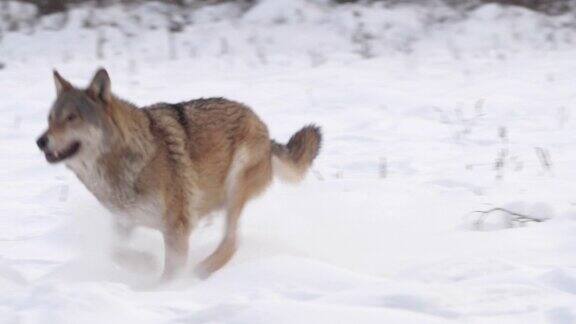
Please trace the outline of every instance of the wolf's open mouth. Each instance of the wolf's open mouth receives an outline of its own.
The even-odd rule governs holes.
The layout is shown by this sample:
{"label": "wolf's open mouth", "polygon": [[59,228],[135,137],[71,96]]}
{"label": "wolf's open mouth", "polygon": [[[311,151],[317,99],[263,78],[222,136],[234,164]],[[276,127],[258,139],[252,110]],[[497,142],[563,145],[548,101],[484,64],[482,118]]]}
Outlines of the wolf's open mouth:
{"label": "wolf's open mouth", "polygon": [[46,160],[50,163],[56,163],[71,157],[77,153],[80,147],[80,143],[78,142],[74,142],[64,150],[59,152],[51,152],[47,151],[45,154]]}

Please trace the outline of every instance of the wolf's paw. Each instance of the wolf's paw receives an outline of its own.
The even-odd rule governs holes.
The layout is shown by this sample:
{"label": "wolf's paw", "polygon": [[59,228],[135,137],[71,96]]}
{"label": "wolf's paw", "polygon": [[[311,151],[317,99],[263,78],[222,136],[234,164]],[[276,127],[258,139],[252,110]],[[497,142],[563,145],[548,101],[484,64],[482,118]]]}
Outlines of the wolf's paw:
{"label": "wolf's paw", "polygon": [[194,270],[194,274],[199,278],[203,280],[209,278],[212,274],[214,272],[217,270],[210,262],[210,260],[205,260],[199,264]]}

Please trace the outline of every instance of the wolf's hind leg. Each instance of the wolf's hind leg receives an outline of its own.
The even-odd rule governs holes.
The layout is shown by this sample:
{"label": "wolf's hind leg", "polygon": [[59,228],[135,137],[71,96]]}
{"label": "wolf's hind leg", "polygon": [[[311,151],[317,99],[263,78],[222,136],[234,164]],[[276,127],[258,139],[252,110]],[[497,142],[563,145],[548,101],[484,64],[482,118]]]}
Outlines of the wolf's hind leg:
{"label": "wolf's hind leg", "polygon": [[226,214],[224,234],[222,239],[215,251],[198,266],[197,272],[199,276],[205,278],[225,265],[232,257],[235,253],[237,248],[238,238],[237,236],[239,219],[242,211],[247,199],[242,193],[237,193],[230,201],[226,209]]}
{"label": "wolf's hind leg", "polygon": [[229,189],[226,207],[226,215],[224,235],[219,245],[211,255],[198,266],[197,273],[202,277],[206,277],[223,267],[233,256],[237,250],[238,240],[238,227],[241,214],[246,202],[261,192],[267,187],[271,180],[271,167],[270,158],[265,155],[256,163],[252,163],[237,173],[235,178],[231,179],[231,185]]}

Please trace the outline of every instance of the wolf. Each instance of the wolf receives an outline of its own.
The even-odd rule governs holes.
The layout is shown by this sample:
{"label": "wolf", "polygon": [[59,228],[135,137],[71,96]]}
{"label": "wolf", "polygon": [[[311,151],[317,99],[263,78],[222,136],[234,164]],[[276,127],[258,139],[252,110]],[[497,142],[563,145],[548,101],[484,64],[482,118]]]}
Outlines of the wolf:
{"label": "wolf", "polygon": [[53,73],[57,96],[48,114],[48,128],[37,140],[37,145],[51,164],[63,162],[101,203],[114,214],[114,227],[118,238],[127,238],[135,227],[143,226],[159,230],[163,236],[165,252],[164,265],[161,279],[170,280],[183,269],[188,261],[189,237],[201,218],[221,209],[225,212],[225,226],[223,236],[215,251],[199,264],[196,271],[205,277],[220,269],[233,257],[238,246],[238,230],[241,213],[247,202],[265,191],[274,176],[289,182],[297,182],[303,179],[319,152],[322,138],[320,128],[312,124],[304,127],[293,135],[285,145],[270,139],[267,127],[251,109],[241,103],[221,98],[198,99],[174,104],[158,103],[144,107],[139,107],[112,94],[109,73],[101,68],[95,74],[87,88],[79,88],[66,81],[55,69]]}

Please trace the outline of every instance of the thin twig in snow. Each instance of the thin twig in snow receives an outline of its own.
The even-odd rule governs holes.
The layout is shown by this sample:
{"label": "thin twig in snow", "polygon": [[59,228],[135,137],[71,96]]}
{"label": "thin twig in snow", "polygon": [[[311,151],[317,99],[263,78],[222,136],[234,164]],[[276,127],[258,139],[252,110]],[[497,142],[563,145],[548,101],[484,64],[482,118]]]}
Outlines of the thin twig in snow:
{"label": "thin twig in snow", "polygon": [[491,213],[496,212],[502,212],[512,216],[512,223],[525,224],[531,222],[543,222],[547,219],[541,219],[537,218],[527,215],[511,211],[507,209],[498,207],[483,211],[475,211],[471,213],[481,214],[476,221],[475,224],[476,229],[479,230],[481,229],[481,226],[485,220]]}
{"label": "thin twig in snow", "polygon": [[388,170],[387,159],[383,157],[380,159],[379,166],[379,177],[383,179],[387,177]]}
{"label": "thin twig in snow", "polygon": [[500,180],[504,177],[504,172],[505,162],[507,154],[507,150],[506,149],[502,149],[498,154],[494,164],[494,168],[497,172],[496,179]]}
{"label": "thin twig in snow", "polygon": [[325,179],[321,172],[317,170],[313,169],[312,171],[316,178],[320,181],[324,181]]}
{"label": "thin twig in snow", "polygon": [[541,147],[535,147],[535,150],[538,157],[541,165],[544,171],[551,171],[552,167],[552,165],[550,157],[548,150],[545,149]]}

